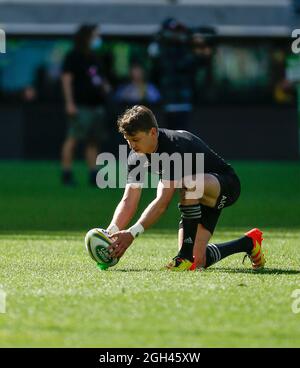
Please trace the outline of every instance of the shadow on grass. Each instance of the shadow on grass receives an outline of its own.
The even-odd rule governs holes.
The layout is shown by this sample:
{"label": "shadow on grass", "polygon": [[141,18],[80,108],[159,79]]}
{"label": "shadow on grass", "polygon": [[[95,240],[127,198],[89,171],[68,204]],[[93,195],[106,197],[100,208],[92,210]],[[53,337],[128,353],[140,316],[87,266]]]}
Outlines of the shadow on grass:
{"label": "shadow on grass", "polygon": [[164,270],[155,269],[143,268],[139,269],[137,268],[135,269],[116,269],[115,270],[113,269],[107,271],[111,272],[164,272]]}
{"label": "shadow on grass", "polygon": [[[300,274],[300,270],[286,269],[266,268],[262,270],[259,270],[255,271],[251,269],[239,268],[209,268],[206,272],[208,271],[214,273],[214,272],[223,273],[237,273],[250,274],[254,275],[257,274],[262,275],[260,274],[269,275],[295,275]],[[111,272],[169,272],[171,271],[160,269],[140,268],[142,269],[135,268],[137,269],[130,268],[132,269],[112,269],[108,271]]]}
{"label": "shadow on grass", "polygon": [[253,274],[257,274],[276,275],[274,274],[281,275],[293,275],[300,274],[300,270],[287,269],[267,268],[260,270],[255,271],[251,269],[239,268],[215,268],[211,269],[212,272],[217,271],[215,272],[235,273]]}

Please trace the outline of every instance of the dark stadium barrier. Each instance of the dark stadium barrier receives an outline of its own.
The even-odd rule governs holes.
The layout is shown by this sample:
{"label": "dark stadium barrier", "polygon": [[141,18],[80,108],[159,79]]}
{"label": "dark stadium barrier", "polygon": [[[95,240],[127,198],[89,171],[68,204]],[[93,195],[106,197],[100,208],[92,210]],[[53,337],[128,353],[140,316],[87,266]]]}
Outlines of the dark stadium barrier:
{"label": "dark stadium barrier", "polygon": [[[290,160],[295,160],[299,158],[298,126],[296,109],[291,107],[257,106],[213,106],[209,107],[198,107],[195,111],[193,121],[188,127],[183,124],[182,129],[190,130],[201,137],[217,152],[226,159]],[[28,104],[17,108],[9,107],[0,107],[0,159],[59,159],[62,143],[64,139],[66,128],[66,121],[63,109],[55,104]],[[111,108],[108,123],[109,141],[102,143],[102,151],[117,153],[119,143],[125,144],[123,138],[116,132],[116,118],[122,110],[118,108]],[[157,111],[158,121],[163,123],[163,112]]]}

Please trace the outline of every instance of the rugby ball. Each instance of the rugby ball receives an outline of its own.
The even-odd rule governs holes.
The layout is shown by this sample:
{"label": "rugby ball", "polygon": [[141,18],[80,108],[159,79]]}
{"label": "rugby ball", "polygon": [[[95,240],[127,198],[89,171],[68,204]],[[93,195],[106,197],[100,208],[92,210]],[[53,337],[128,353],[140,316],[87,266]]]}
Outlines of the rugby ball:
{"label": "rugby ball", "polygon": [[112,241],[109,237],[109,233],[105,230],[100,228],[96,228],[89,230],[85,237],[85,245],[88,252],[92,259],[99,265],[102,270],[106,268],[111,267],[117,264],[119,260],[118,258],[111,258],[108,248]]}

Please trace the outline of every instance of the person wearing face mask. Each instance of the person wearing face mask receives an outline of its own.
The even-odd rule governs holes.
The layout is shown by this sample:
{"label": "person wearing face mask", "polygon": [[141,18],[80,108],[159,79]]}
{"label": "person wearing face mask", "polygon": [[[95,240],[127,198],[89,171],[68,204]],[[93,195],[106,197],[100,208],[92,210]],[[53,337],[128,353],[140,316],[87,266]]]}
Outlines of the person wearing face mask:
{"label": "person wearing face mask", "polygon": [[104,68],[99,59],[97,52],[100,48],[102,44],[102,38],[100,37],[98,27],[94,25],[82,25],[76,33],[74,40],[74,48],[66,55],[62,69],[62,81],[63,93],[65,104],[65,110],[68,121],[68,129],[67,136],[62,148],[62,184],[72,187],[75,183],[72,167],[75,150],[78,143],[83,141],[86,145],[86,158],[89,169],[89,181],[91,185],[96,185],[96,158],[99,152],[99,143],[103,138],[103,132],[105,128],[106,114],[105,106],[111,88],[105,74]]}

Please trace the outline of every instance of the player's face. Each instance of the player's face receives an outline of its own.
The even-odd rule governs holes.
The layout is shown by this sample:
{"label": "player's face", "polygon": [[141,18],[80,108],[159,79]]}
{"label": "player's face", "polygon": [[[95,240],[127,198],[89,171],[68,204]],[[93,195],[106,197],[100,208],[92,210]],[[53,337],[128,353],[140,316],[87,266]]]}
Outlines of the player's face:
{"label": "player's face", "polygon": [[152,129],[148,132],[137,132],[136,134],[132,135],[128,135],[124,134],[124,137],[126,140],[131,149],[138,153],[144,154],[149,153],[153,153],[155,150],[157,146],[157,132],[156,128],[150,128]]}

